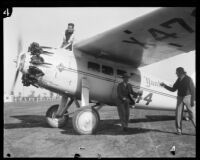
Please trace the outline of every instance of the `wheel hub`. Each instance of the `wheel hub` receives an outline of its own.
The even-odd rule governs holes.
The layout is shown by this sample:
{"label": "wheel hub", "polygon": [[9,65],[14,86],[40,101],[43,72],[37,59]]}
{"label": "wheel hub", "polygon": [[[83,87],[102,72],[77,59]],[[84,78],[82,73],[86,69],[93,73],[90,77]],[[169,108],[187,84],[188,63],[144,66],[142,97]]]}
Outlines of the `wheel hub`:
{"label": "wheel hub", "polygon": [[81,114],[77,120],[77,125],[79,128],[80,129],[85,132],[92,131],[92,130],[96,123],[96,117],[91,113],[93,112],[85,112]]}

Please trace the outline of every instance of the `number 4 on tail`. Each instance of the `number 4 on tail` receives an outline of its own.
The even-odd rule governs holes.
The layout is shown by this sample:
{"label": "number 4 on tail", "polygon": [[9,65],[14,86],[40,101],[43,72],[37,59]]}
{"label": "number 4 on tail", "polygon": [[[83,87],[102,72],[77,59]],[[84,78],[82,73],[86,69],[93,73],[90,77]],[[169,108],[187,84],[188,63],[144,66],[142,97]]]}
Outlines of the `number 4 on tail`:
{"label": "number 4 on tail", "polygon": [[[148,104],[153,101],[152,100],[153,93],[149,93],[146,97],[143,98],[144,101],[147,101],[146,105],[150,105]],[[142,96],[139,96],[136,102],[137,103],[141,102],[139,101],[142,100]]]}
{"label": "number 4 on tail", "polygon": [[150,105],[148,104],[153,101],[152,100],[153,93],[149,93],[144,99],[146,101],[147,101],[146,105]]}

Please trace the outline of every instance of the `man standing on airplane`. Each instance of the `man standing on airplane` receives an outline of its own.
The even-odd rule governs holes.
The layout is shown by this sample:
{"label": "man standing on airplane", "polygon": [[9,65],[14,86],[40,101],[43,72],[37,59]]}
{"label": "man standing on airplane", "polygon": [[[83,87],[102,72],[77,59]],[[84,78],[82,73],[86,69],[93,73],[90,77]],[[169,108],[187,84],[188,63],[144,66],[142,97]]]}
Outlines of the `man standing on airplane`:
{"label": "man standing on airplane", "polygon": [[65,31],[65,35],[63,39],[63,44],[62,42],[61,48],[64,48],[69,50],[72,51],[72,45],[74,41],[74,24],[73,23],[69,23],[68,26],[67,30]]}
{"label": "man standing on airplane", "polygon": [[176,111],[176,122],[177,134],[180,135],[182,134],[182,121],[184,105],[185,104],[193,124],[196,130],[196,119],[194,103],[195,99],[195,91],[194,84],[192,80],[189,76],[186,75],[186,73],[182,67],[178,67],[176,70],[176,73],[178,78],[174,84],[173,87],[168,86],[165,84],[164,83],[160,83],[160,85],[164,87],[166,89],[173,92],[177,90],[178,90],[177,102]]}
{"label": "man standing on airplane", "polygon": [[129,105],[131,101],[134,103],[135,103],[133,99],[131,99],[130,94],[131,94],[135,97],[133,98],[137,98],[138,94],[142,94],[141,93],[137,93],[133,91],[131,84],[128,83],[128,81],[130,77],[127,73],[125,73],[122,78],[123,78],[123,82],[119,83],[118,87],[117,87],[118,105],[117,107],[119,116],[120,118],[121,124],[122,122],[122,127],[124,131],[127,131],[128,124],[130,111],[129,110]]}

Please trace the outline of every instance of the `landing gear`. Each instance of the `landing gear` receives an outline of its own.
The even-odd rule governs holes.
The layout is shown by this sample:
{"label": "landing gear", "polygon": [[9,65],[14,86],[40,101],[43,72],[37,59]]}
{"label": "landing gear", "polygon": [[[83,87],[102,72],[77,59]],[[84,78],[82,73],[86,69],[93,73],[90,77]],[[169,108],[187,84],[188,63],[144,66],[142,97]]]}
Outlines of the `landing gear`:
{"label": "landing gear", "polygon": [[56,118],[56,115],[59,105],[54,105],[52,106],[47,110],[46,115],[46,120],[49,125],[54,128],[58,128],[63,127],[66,123],[69,117],[67,116],[69,115],[63,115],[62,117]]}
{"label": "landing gear", "polygon": [[[76,97],[69,97],[65,95],[62,96],[61,102],[59,105],[55,105],[49,108],[46,114],[47,123],[52,127],[56,128],[64,126],[69,117],[68,116],[73,113],[74,113],[72,120],[74,130],[79,134],[84,134],[86,135],[95,133],[97,129],[100,120],[100,116],[99,115],[98,110],[103,107],[103,104],[97,103],[97,104],[93,106],[89,106],[89,84],[86,77],[82,79],[81,98],[81,105],[79,105],[79,103]],[[67,111],[73,102],[75,102],[76,106],[78,109],[74,112],[72,112],[68,113]],[[70,98],[69,102],[68,98]]]}
{"label": "landing gear", "polygon": [[73,125],[74,130],[78,133],[81,134],[91,134],[95,133],[96,130],[100,119],[98,112],[93,108],[95,107],[90,107],[89,104],[89,85],[88,81],[86,77],[83,77],[81,85],[82,85],[81,94],[81,104],[80,109],[77,110],[74,115],[72,119]]}
{"label": "landing gear", "polygon": [[100,120],[100,118],[98,112],[93,108],[89,107],[85,107],[83,108],[82,109],[82,110],[77,111],[73,117],[72,119],[73,125],[74,130],[78,133],[81,134],[91,134],[95,133]]}
{"label": "landing gear", "polygon": [[61,103],[58,105],[54,105],[47,110],[46,115],[46,120],[49,125],[54,128],[58,128],[63,127],[66,123],[69,117],[68,118],[68,113],[67,111],[69,107],[70,107],[74,100],[73,98],[70,98],[69,102],[68,100],[69,96],[62,96]]}

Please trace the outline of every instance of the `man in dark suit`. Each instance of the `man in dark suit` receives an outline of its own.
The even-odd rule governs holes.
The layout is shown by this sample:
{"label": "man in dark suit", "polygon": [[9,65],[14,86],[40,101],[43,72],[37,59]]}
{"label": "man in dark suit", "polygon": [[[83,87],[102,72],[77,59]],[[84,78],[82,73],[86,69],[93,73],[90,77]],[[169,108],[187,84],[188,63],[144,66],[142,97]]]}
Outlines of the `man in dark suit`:
{"label": "man in dark suit", "polygon": [[131,101],[135,101],[134,100],[130,98],[131,93],[136,99],[138,95],[138,93],[134,92],[132,88],[131,84],[128,83],[128,81],[130,77],[129,75],[125,73],[123,76],[123,82],[119,83],[118,87],[117,88],[118,104],[117,109],[118,107],[118,112],[122,125],[123,130],[126,131],[127,131],[128,124],[130,111],[129,110],[129,105]]}
{"label": "man in dark suit", "polygon": [[173,87],[167,86],[167,85],[163,83],[159,84],[164,87],[166,89],[173,92],[177,90],[178,90],[177,102],[176,111],[176,122],[177,134],[180,135],[182,134],[182,121],[184,105],[185,105],[187,109],[194,126],[196,129],[196,119],[194,103],[195,99],[195,91],[194,84],[192,80],[189,76],[186,75],[186,73],[182,67],[178,67],[176,70],[176,73],[178,78],[174,84]]}

